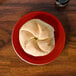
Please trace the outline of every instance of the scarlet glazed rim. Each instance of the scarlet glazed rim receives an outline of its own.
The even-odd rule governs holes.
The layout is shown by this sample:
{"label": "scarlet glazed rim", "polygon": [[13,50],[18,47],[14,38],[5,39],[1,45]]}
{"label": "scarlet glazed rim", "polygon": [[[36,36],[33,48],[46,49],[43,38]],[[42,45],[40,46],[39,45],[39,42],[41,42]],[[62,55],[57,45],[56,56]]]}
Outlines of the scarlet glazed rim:
{"label": "scarlet glazed rim", "polygon": [[[65,43],[65,32],[63,27],[61,23],[56,17],[49,13],[41,11],[34,11],[36,12],[32,12],[25,15],[17,22],[13,30],[12,35],[12,45],[14,49],[14,50],[16,53],[20,58],[21,59],[26,62],[33,65],[40,65],[47,64],[51,62],[57,58],[61,53],[64,47]],[[52,52],[51,51],[48,55],[42,56],[37,57],[33,56],[30,55],[25,52],[24,51],[21,46],[19,42],[19,30],[22,26],[22,25],[28,21],[28,20],[32,20],[30,19],[40,19],[46,22],[54,27],[55,31],[55,47]]]}

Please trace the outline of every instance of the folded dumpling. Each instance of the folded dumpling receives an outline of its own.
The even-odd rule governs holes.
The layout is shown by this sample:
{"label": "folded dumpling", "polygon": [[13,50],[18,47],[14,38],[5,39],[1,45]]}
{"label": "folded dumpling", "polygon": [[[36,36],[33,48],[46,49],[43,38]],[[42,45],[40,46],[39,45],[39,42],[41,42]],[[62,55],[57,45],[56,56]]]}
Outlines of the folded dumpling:
{"label": "folded dumpling", "polygon": [[39,19],[34,19],[27,21],[20,29],[19,34],[19,38],[20,44],[24,51],[29,54],[33,56],[43,56],[48,54],[54,49],[55,45],[55,44],[54,29],[51,25]]}
{"label": "folded dumpling", "polygon": [[29,32],[24,30],[20,30],[19,39],[20,43],[22,47],[22,48],[26,47],[26,45],[30,39],[34,38],[34,35]]}
{"label": "folded dumpling", "polygon": [[21,30],[25,30],[31,33],[36,37],[38,37],[39,31],[36,21],[31,20],[27,22],[22,26]]}
{"label": "folded dumpling", "polygon": [[27,44],[25,50],[26,48],[26,53],[27,53],[34,56],[42,56],[46,54],[46,53],[39,48],[37,43],[35,39],[31,39]]}
{"label": "folded dumpling", "polygon": [[39,34],[38,38],[41,40],[46,39],[50,37],[50,39],[53,35],[54,30],[52,26],[48,26],[50,25],[40,20],[38,20],[37,23],[39,30]]}
{"label": "folded dumpling", "polygon": [[38,40],[37,43],[38,45],[41,49],[42,50],[45,52],[49,52],[53,50],[55,44],[55,40],[52,38],[47,38],[49,39],[42,40]]}

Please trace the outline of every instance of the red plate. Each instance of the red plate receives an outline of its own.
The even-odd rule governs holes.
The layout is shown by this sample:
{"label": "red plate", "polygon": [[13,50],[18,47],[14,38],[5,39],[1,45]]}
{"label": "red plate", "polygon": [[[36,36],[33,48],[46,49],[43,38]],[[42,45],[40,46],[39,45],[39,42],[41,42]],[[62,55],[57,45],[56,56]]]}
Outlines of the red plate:
{"label": "red plate", "polygon": [[[41,64],[45,64],[50,62],[57,58],[60,54],[62,51],[64,47],[65,41],[65,32],[63,27],[59,20],[54,16],[53,15],[46,12],[38,11],[34,12],[32,12],[25,15],[17,22],[14,28],[12,35],[12,43],[16,53],[17,53],[17,54],[22,60],[31,64],[37,65]],[[19,40],[19,30],[23,24],[29,20],[31,19],[40,19],[46,22],[54,27],[55,31],[55,46],[54,50],[47,55],[45,56],[35,57],[28,54],[24,52],[24,51],[20,45]]]}

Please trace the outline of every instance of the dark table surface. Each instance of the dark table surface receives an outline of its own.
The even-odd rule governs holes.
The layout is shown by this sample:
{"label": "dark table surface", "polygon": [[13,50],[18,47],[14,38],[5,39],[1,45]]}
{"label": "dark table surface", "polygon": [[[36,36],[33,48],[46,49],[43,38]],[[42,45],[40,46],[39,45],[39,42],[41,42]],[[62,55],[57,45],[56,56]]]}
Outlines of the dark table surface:
{"label": "dark table surface", "polygon": [[[55,7],[55,0],[0,0],[0,76],[76,76],[76,0],[72,0],[70,1],[68,6],[67,7],[63,9],[59,9]],[[31,65],[24,62],[16,55],[13,48],[12,47],[11,40],[11,36],[13,28],[16,22],[24,15],[30,12],[32,12],[33,11],[45,11],[50,13],[54,15],[60,20],[63,25],[66,32],[66,42],[65,47],[63,51],[59,57],[57,59],[50,63],[46,65],[36,66]]]}

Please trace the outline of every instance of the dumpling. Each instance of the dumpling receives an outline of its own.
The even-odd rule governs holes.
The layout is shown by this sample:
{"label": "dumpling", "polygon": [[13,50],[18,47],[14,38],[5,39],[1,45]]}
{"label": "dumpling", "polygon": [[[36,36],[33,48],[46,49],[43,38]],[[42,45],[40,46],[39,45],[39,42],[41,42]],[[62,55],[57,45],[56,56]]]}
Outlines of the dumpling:
{"label": "dumpling", "polygon": [[40,20],[39,21],[38,19],[37,24],[39,28],[39,34],[38,38],[41,40],[54,36],[53,35],[54,30],[52,26],[49,27],[49,24],[46,23]]}
{"label": "dumpling", "polygon": [[36,21],[31,20],[27,22],[22,26],[21,30],[25,30],[31,33],[36,37],[38,37],[39,31]]}
{"label": "dumpling", "polygon": [[34,35],[27,31],[23,30],[20,31],[19,39],[20,43],[22,46],[22,48],[26,47],[26,45],[30,39],[34,38]]}
{"label": "dumpling", "polygon": [[27,44],[25,49],[28,50],[26,52],[31,55],[36,56],[44,56],[42,55],[47,54],[39,48],[35,39],[31,39]]}
{"label": "dumpling", "polygon": [[55,43],[54,39],[52,38],[47,38],[49,39],[42,40],[38,40],[37,43],[38,45],[41,49],[42,50],[45,52],[50,52],[50,50],[53,50]]}
{"label": "dumpling", "polygon": [[20,44],[24,51],[29,54],[33,56],[44,56],[48,54],[54,49],[55,45],[54,29],[52,26],[43,21],[39,19],[34,19],[27,21],[20,29],[19,34],[19,38]]}

